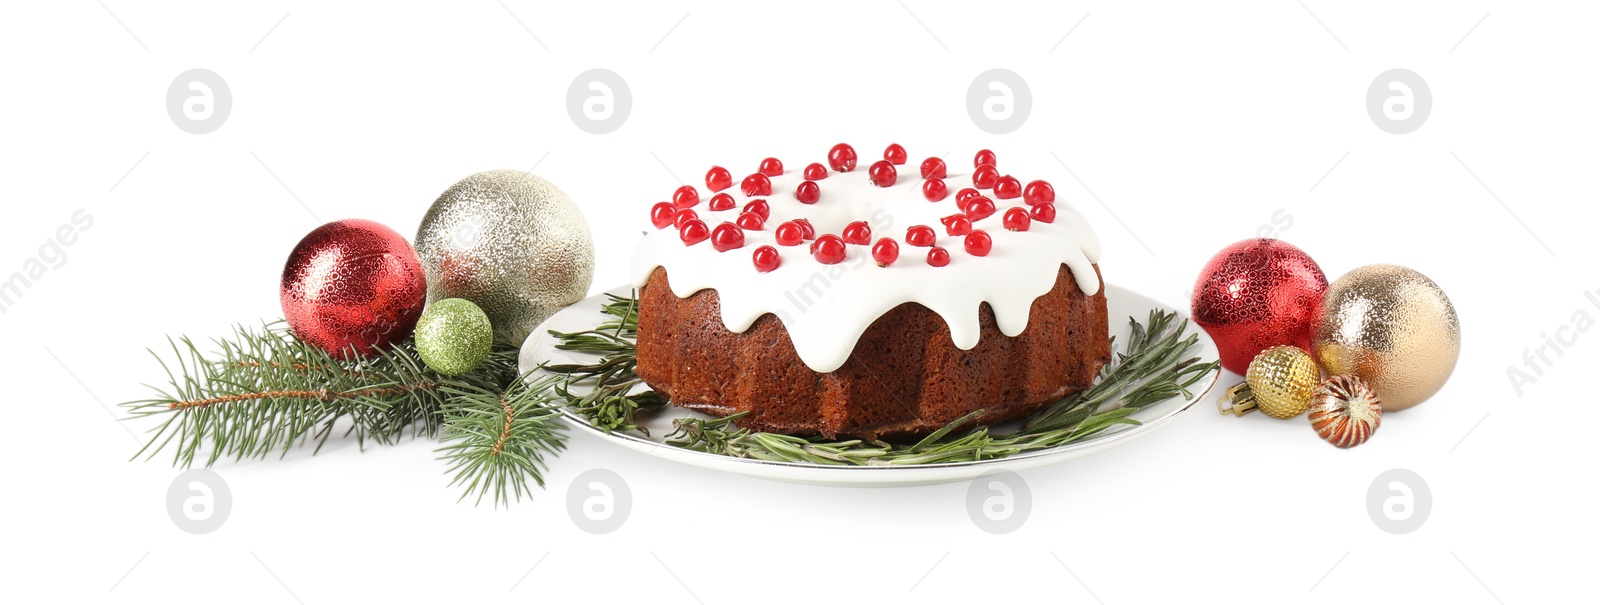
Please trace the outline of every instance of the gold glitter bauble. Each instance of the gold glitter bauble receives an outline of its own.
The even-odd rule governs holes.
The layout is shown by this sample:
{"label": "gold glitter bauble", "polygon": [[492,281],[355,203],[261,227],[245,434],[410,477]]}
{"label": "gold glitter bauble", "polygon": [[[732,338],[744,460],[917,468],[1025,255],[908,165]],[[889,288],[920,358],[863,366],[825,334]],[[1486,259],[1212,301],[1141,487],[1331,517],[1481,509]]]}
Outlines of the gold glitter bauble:
{"label": "gold glitter bauble", "polygon": [[1329,377],[1319,385],[1313,394],[1308,416],[1312,427],[1327,442],[1341,448],[1348,448],[1365,443],[1379,427],[1384,406],[1374,391],[1359,378],[1347,375]]}
{"label": "gold glitter bauble", "polygon": [[1313,327],[1313,352],[1324,368],[1332,375],[1350,374],[1361,379],[1381,397],[1386,412],[1415,407],[1439,391],[1452,373],[1460,351],[1460,329],[1457,315],[1447,296],[1433,281],[1417,271],[1399,266],[1378,264],[1354,269],[1331,284],[1325,295],[1321,320]]}
{"label": "gold glitter bauble", "polygon": [[421,222],[415,246],[427,274],[429,303],[449,298],[462,298],[477,304],[490,319],[496,337],[519,347],[535,327],[558,310],[584,298],[593,280],[594,251],[590,231],[580,211],[565,193],[543,178],[515,170],[497,170],[475,174],[456,183],[438,198]]}
{"label": "gold glitter bauble", "polygon": [[[1307,353],[1295,346],[1279,345],[1267,349],[1256,355],[1249,364],[1246,374],[1246,382],[1229,389],[1219,404],[1220,412],[1241,415],[1257,408],[1273,418],[1288,419],[1303,413],[1307,408],[1320,376],[1316,363]],[[1231,409],[1222,407],[1223,402],[1232,403]]]}
{"label": "gold glitter bauble", "polygon": [[1294,417],[1304,412],[1309,404],[1312,393],[1321,375],[1313,359],[1296,346],[1279,345],[1268,349],[1254,357],[1247,370],[1246,379],[1260,409],[1269,416],[1282,419]]}

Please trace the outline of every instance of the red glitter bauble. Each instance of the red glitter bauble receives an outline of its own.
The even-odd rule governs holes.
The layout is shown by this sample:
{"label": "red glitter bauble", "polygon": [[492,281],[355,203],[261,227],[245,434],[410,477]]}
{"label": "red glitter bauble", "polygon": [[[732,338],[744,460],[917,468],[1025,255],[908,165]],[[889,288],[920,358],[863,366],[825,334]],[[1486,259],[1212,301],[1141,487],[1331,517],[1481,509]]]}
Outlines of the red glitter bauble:
{"label": "red glitter bauble", "polygon": [[281,276],[280,297],[286,320],[295,336],[341,359],[371,356],[377,349],[411,335],[423,309],[426,290],[425,273],[411,244],[396,231],[373,221],[352,219],[327,223],[308,234],[292,250]]}
{"label": "red glitter bauble", "polygon": [[1321,302],[1329,283],[1317,263],[1296,246],[1275,239],[1259,238],[1237,242],[1220,251],[1205,266],[1194,285],[1191,316],[1217,343],[1223,368],[1243,376],[1254,356],[1267,348],[1279,345],[1293,345],[1309,352],[1311,326],[1319,318]]}

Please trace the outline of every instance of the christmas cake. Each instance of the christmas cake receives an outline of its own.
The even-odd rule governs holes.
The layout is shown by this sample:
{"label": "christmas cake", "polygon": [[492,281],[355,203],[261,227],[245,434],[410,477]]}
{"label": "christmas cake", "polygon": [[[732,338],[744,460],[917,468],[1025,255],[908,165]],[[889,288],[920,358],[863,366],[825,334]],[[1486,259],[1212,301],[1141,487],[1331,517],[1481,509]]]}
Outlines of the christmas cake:
{"label": "christmas cake", "polygon": [[974,421],[989,424],[1024,417],[1089,386],[1110,356],[1106,305],[1098,266],[1099,240],[1080,214],[1057,199],[1047,181],[1024,182],[999,170],[994,153],[979,151],[969,172],[958,173],[937,156],[910,165],[904,148],[891,144],[880,159],[858,169],[855,149],[840,143],[821,162],[794,169],[770,157],[746,177],[717,166],[705,173],[705,192],[687,185],[651,208],[651,226],[630,265],[639,295],[636,374],[676,405],[718,416],[746,412],[736,423],[751,430],[836,437],[907,438],[926,434],[981,408],[985,412]]}

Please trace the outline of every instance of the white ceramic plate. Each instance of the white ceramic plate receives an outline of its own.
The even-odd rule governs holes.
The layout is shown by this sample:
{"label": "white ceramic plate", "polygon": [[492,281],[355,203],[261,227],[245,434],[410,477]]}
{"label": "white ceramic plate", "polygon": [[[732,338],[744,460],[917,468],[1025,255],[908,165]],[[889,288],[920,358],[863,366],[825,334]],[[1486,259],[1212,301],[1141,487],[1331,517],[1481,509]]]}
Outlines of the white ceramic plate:
{"label": "white ceramic plate", "polygon": [[[1087,456],[1137,439],[1163,427],[1202,398],[1215,384],[1221,372],[1212,372],[1191,388],[1192,398],[1175,397],[1148,407],[1130,416],[1143,424],[1114,428],[1077,442],[993,460],[911,466],[836,466],[743,459],[688,450],[665,444],[665,436],[672,431],[674,418],[704,415],[673,406],[641,420],[651,436],[617,432],[609,434],[590,425],[584,417],[568,412],[565,419],[577,430],[641,453],[700,467],[784,481],[828,485],[916,485],[969,480],[991,470],[1018,471]],[[588,363],[597,359],[595,355],[557,350],[549,331],[576,332],[591,329],[607,318],[601,310],[607,296],[599,295],[585,299],[555,314],[536,329],[520,350],[519,365],[524,373],[547,361],[558,363]],[[1128,317],[1144,322],[1150,310],[1165,307],[1153,299],[1108,283],[1106,289],[1111,331],[1117,343],[1125,343],[1130,334]],[[1191,323],[1186,330],[1199,335],[1197,355],[1203,359],[1217,359],[1218,351],[1208,335]],[[627,297],[632,290],[623,286],[610,293]],[[582,389],[582,382],[572,388]]]}

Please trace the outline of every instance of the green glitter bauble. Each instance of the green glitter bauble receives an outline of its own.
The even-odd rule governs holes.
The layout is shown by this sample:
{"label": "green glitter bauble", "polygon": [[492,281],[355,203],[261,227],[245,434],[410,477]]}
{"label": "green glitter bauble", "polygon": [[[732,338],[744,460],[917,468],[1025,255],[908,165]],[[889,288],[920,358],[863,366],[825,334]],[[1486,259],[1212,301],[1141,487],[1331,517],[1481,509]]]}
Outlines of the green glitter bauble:
{"label": "green glitter bauble", "polygon": [[493,328],[487,315],[475,304],[465,299],[451,298],[435,302],[427,307],[418,322],[415,332],[415,342],[418,353],[428,367],[441,374],[454,376],[467,373],[477,368],[490,354],[493,337]]}

